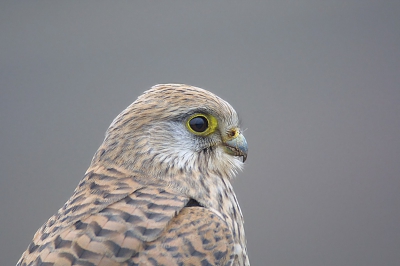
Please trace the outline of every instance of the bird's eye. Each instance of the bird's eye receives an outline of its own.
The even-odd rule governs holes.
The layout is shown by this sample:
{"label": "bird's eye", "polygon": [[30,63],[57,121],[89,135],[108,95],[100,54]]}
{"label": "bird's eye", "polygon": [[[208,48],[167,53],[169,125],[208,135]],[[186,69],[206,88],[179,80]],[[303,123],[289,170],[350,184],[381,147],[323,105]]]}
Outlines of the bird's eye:
{"label": "bird's eye", "polygon": [[208,127],[208,121],[206,117],[202,116],[197,116],[189,120],[189,125],[192,130],[196,132],[204,132]]}
{"label": "bird's eye", "polygon": [[186,126],[188,130],[192,133],[196,135],[202,136],[206,136],[214,132],[216,129],[218,125],[217,119],[213,116],[208,114],[198,113],[191,115],[187,121],[186,119]]}

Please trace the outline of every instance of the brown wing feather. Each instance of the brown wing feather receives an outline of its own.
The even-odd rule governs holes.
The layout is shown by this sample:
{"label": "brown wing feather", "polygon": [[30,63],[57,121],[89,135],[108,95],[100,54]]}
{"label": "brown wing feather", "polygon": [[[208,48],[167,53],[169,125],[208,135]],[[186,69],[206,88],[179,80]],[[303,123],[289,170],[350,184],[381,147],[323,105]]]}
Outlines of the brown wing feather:
{"label": "brown wing feather", "polygon": [[164,231],[168,223],[185,205],[190,200],[174,191],[158,187],[143,187],[122,199],[105,207],[101,210],[73,223],[69,226],[65,226],[53,233],[49,234],[39,232],[21,260],[21,265],[30,265],[30,263],[54,263],[60,260],[65,261],[66,265],[72,265],[85,262],[91,262],[97,265],[101,262],[110,260],[116,262],[121,263],[135,257],[142,248],[142,244],[146,241],[153,241]]}
{"label": "brown wing feather", "polygon": [[225,222],[210,210],[199,207],[184,207],[189,199],[183,196],[177,196],[175,191],[171,191],[158,187],[146,187],[138,190],[124,198],[93,214],[75,223],[58,234],[47,237],[43,245],[37,247],[34,252],[27,254],[20,263],[24,265],[67,265],[179,265],[183,263],[187,265],[229,265],[233,259],[233,240],[232,235]]}
{"label": "brown wing feather", "polygon": [[232,234],[227,225],[221,218],[212,211],[208,209],[200,207],[185,207],[179,214],[173,218],[164,232],[159,238],[152,242],[145,244],[144,249],[139,256],[140,265],[222,265],[232,265],[234,258],[234,246]]}

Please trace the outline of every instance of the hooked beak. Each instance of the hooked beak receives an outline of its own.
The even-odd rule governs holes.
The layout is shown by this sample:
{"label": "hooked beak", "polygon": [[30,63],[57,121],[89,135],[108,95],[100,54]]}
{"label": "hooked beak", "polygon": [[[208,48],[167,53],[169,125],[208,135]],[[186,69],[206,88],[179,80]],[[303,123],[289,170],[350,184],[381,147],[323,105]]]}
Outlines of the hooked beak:
{"label": "hooked beak", "polygon": [[248,147],[247,142],[245,138],[242,134],[243,133],[234,134],[237,135],[231,139],[224,141],[223,144],[226,152],[231,155],[236,156],[240,156],[242,157],[242,161],[245,162],[247,158],[248,151]]}

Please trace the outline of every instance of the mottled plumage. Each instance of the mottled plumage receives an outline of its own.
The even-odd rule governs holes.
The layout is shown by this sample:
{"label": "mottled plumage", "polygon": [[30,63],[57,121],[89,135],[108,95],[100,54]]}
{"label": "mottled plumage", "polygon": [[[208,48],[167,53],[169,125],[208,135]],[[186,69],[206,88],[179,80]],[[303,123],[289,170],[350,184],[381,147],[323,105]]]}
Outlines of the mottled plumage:
{"label": "mottled plumage", "polygon": [[71,197],[60,210],[37,231],[32,242],[16,265],[204,265],[249,265],[247,254],[242,214],[230,181],[233,176],[242,165],[247,156],[247,144],[240,130],[237,114],[229,104],[217,96],[203,89],[181,84],[156,85],[143,94],[114,120],[107,131],[105,139],[95,155],[88,170]]}

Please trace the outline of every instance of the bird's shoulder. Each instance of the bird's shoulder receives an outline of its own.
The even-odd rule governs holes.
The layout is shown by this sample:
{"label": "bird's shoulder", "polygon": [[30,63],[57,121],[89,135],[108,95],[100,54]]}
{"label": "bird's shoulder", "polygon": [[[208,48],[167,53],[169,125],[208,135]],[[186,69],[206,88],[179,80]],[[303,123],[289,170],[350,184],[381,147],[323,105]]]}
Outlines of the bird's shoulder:
{"label": "bird's shoulder", "polygon": [[232,265],[235,258],[233,237],[231,231],[224,220],[213,210],[201,207],[184,207],[170,222],[158,239],[147,244],[145,250],[140,253],[139,260],[144,265]]}
{"label": "bird's shoulder", "polygon": [[95,265],[124,265],[124,263],[146,263],[158,259],[157,265],[170,265],[174,262],[188,262],[195,264],[208,262],[212,265],[217,265],[212,261],[232,261],[233,238],[228,226],[215,211],[200,207],[192,207],[192,201],[186,196],[169,187],[150,183],[121,173],[114,169],[105,169],[99,171],[88,172],[78,186],[70,200],[36,233],[33,241],[27,249],[19,265],[30,265],[30,263],[47,263],[62,262],[66,265],[72,265],[78,262],[89,262]]}

